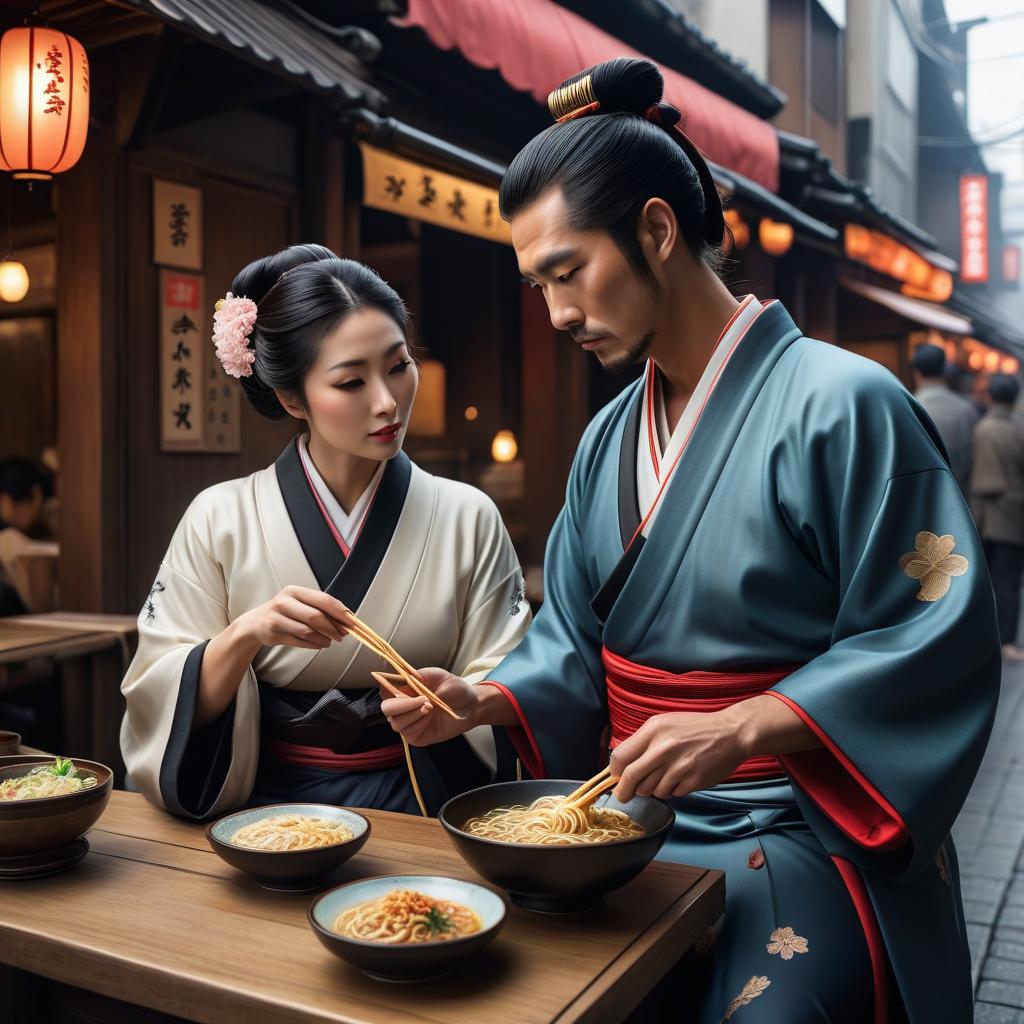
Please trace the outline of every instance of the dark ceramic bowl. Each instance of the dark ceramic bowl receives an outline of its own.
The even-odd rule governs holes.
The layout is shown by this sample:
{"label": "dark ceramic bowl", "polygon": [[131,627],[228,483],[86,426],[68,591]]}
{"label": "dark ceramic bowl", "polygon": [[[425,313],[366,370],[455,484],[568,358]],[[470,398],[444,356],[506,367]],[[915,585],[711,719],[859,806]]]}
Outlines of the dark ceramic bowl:
{"label": "dark ceramic bowl", "polygon": [[438,818],[463,859],[485,879],[507,891],[513,902],[526,909],[552,913],[573,913],[593,908],[603,895],[630,882],[658,853],[675,821],[673,808],[659,799],[638,796],[624,805],[611,798],[600,805],[622,811],[646,830],[644,835],[598,844],[556,846],[509,843],[481,838],[461,830],[466,821],[498,807],[529,804],[542,796],[568,795],[581,784],[570,780],[544,780],[503,783],[483,787],[452,798],[442,807]]}
{"label": "dark ceramic bowl", "polygon": [[22,737],[18,733],[6,730],[0,730],[0,755],[7,755],[16,754],[20,746]]}
{"label": "dark ceramic bowl", "polygon": [[[446,975],[459,963],[477,953],[494,939],[504,924],[508,913],[508,906],[503,896],[489,888],[473,882],[441,876],[392,875],[357,880],[330,890],[316,899],[309,908],[309,920],[315,934],[328,950],[373,978],[388,981],[423,981]],[[448,940],[399,945],[360,940],[339,935],[333,929],[333,923],[342,912],[357,904],[383,896],[395,889],[415,889],[428,896],[459,903],[472,909],[481,920],[481,930],[473,934]]]}
{"label": "dark ceramic bowl", "polygon": [[[92,775],[97,779],[97,786],[69,795],[14,801],[0,801],[0,857],[21,856],[53,850],[69,845],[93,826],[107,805],[112,787],[112,773],[109,768],[96,762],[74,758],[74,766],[81,772]],[[37,766],[54,761],[52,757],[29,756],[18,758],[16,763],[0,763],[0,780],[19,777]]]}
{"label": "dark ceramic bowl", "polygon": [[[308,892],[320,888],[325,877],[359,851],[369,838],[371,827],[368,819],[354,811],[331,805],[308,803],[289,803],[253,808],[228,815],[207,827],[206,835],[215,853],[232,866],[250,875],[264,888],[283,891]],[[229,840],[241,828],[258,820],[284,814],[295,814],[342,822],[354,834],[352,839],[328,846],[296,851],[268,851],[238,846]]]}

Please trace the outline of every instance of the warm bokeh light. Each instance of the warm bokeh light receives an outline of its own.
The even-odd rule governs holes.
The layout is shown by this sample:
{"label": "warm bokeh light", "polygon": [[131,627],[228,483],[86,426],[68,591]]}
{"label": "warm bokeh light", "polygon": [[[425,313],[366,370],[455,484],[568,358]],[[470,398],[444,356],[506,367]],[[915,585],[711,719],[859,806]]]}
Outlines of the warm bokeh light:
{"label": "warm bokeh light", "polygon": [[1001,361],[999,354],[996,352],[988,352],[984,357],[984,366],[986,370],[991,373],[996,373],[999,369]]}
{"label": "warm bokeh light", "polygon": [[29,289],[29,276],[24,265],[16,260],[6,260],[0,264],[0,299],[10,303],[15,303],[23,300]]}
{"label": "warm bokeh light", "polygon": [[980,352],[971,352],[968,359],[968,365],[971,370],[977,371],[981,370],[984,364],[984,355]]}
{"label": "warm bokeh light", "polygon": [[9,29],[0,39],[0,170],[11,171],[16,179],[47,179],[74,166],[83,151],[88,130],[90,85],[88,57],[81,44],[64,32],[31,26]]}
{"label": "warm bokeh light", "polygon": [[518,453],[518,445],[514,433],[509,430],[499,430],[493,438],[491,448],[491,454],[494,461],[500,463],[508,463],[514,461]]}
{"label": "warm bokeh light", "polygon": [[465,419],[468,421],[475,421],[479,415],[477,407],[473,406],[467,406],[464,412]]}
{"label": "warm bokeh light", "polygon": [[784,255],[792,245],[793,237],[793,228],[790,224],[765,218],[761,220],[759,228],[759,237],[762,248],[771,255],[776,256]]}
{"label": "warm bokeh light", "polygon": [[1020,365],[1018,360],[1011,357],[1009,357],[1002,360],[1000,366],[1000,372],[1009,375],[1015,375],[1019,372]]}

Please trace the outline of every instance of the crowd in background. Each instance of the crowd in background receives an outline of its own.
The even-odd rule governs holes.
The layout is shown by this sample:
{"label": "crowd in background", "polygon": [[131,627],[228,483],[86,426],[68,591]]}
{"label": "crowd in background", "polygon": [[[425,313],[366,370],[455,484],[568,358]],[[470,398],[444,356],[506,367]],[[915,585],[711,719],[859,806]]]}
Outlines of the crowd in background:
{"label": "crowd in background", "polygon": [[1024,418],[1015,411],[1021,385],[1016,377],[999,374],[988,377],[987,389],[968,398],[956,392],[950,385],[944,349],[927,343],[916,350],[913,363],[917,398],[933,421],[946,447],[952,472],[968,500],[983,544],[997,601],[998,618],[1004,657],[1008,660],[1024,660],[1024,651],[1017,644],[1021,584],[1024,573]]}

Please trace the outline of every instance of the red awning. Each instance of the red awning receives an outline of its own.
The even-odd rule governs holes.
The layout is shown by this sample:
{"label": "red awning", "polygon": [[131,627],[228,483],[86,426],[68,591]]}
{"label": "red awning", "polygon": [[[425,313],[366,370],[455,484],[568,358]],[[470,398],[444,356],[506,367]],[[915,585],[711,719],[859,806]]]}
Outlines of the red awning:
{"label": "red awning", "polygon": [[[444,50],[457,48],[466,59],[479,67],[498,70],[508,83],[545,104],[548,93],[575,72],[610,58],[643,55],[578,15],[547,0],[408,0],[408,16],[395,20],[399,26],[421,28],[435,45]],[[677,71],[661,66],[665,81],[665,99],[683,111],[685,131],[708,159],[751,179],[774,192],[778,189],[779,153],[777,135],[770,125]]]}

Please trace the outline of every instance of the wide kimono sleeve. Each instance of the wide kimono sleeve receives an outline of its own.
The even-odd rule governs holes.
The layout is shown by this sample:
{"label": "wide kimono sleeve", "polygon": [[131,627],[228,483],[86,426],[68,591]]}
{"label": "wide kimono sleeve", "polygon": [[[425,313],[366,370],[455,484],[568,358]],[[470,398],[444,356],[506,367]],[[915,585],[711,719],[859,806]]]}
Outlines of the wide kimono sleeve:
{"label": "wide kimono sleeve", "polygon": [[856,366],[840,386],[812,400],[787,438],[776,476],[780,511],[790,525],[795,543],[834,582],[837,602],[830,648],[769,690],[800,716],[821,743],[821,748],[781,758],[806,819],[832,855],[889,875],[908,875],[935,858],[964,801],[980,763],[994,719],[1000,676],[1000,652],[993,595],[981,544],[963,496],[936,446],[932,425],[914,401],[885,370]]}
{"label": "wide kimono sleeve", "polygon": [[519,717],[519,726],[504,731],[526,771],[535,778],[586,778],[595,770],[601,755],[601,738],[607,722],[606,694],[598,622],[589,604],[595,589],[588,577],[580,524],[584,488],[585,437],[572,467],[564,505],[549,535],[544,560],[544,601],[522,643],[487,677],[487,683],[501,688]]}
{"label": "wide kimono sleeve", "polygon": [[212,523],[215,513],[207,496],[202,494],[187,511],[174,536],[139,618],[139,647],[121,686],[127,705],[121,729],[121,749],[131,782],[153,803],[179,815],[200,821],[246,803],[255,779],[259,737],[259,697],[253,669],[248,669],[234,701],[217,720],[196,729],[194,719],[201,667],[207,643],[229,625],[226,577],[215,550],[216,538]]}

